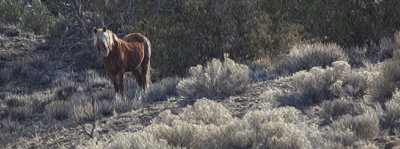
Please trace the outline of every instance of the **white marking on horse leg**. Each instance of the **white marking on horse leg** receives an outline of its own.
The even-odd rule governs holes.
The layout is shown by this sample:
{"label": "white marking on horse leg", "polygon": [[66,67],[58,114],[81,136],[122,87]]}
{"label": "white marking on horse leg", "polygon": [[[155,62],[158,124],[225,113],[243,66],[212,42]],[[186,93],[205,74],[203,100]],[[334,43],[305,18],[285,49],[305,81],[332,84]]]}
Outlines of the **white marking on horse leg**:
{"label": "white marking on horse leg", "polygon": [[[140,97],[140,88],[138,84],[136,90],[135,95],[135,99],[139,99]],[[139,96],[138,97],[138,95],[139,95]]]}
{"label": "white marking on horse leg", "polygon": [[117,92],[115,96],[115,98],[117,101],[121,101],[121,97],[120,93]]}
{"label": "white marking on horse leg", "polygon": [[141,98],[144,98],[145,96],[145,91],[143,90],[141,90]]}

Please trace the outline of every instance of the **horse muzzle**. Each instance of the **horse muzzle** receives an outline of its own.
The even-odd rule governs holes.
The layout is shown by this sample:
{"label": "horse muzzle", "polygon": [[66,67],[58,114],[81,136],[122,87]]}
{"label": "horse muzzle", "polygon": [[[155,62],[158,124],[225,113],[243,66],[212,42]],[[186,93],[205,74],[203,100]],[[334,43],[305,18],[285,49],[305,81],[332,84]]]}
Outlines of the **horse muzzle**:
{"label": "horse muzzle", "polygon": [[109,54],[110,53],[108,49],[104,49],[106,50],[101,50],[101,54],[103,57],[107,57]]}

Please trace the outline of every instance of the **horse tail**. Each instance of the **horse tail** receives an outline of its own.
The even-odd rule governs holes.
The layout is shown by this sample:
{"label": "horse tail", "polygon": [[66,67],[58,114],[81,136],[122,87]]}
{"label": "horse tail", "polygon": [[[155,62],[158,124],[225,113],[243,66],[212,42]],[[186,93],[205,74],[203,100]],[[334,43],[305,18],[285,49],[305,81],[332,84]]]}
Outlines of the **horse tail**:
{"label": "horse tail", "polygon": [[143,84],[142,88],[145,90],[146,90],[146,87],[150,85],[150,67],[151,48],[151,45],[149,40],[145,37],[144,36],[145,41],[144,46],[144,58],[142,62],[142,68],[141,72],[142,76]]}

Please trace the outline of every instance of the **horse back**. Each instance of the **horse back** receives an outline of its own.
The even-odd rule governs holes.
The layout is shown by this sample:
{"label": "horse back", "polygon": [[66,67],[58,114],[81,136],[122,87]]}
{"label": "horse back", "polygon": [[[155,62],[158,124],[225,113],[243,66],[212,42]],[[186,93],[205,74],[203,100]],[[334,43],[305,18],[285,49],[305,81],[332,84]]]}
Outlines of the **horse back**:
{"label": "horse back", "polygon": [[149,40],[143,35],[139,33],[131,33],[127,35],[126,35],[122,38],[123,40],[129,43],[134,43],[138,42],[142,44],[144,44],[144,55],[149,58],[151,55],[151,49],[150,45],[151,47]]}
{"label": "horse back", "polygon": [[126,57],[125,62],[127,66],[127,71],[130,71],[138,68],[145,59],[149,59],[150,54],[149,43],[146,37],[143,35],[139,33],[132,33],[130,34],[126,35],[121,39],[126,42],[123,42],[124,45],[122,50],[125,56]]}
{"label": "horse back", "polygon": [[127,42],[137,42],[144,43],[146,40],[145,36],[139,33],[130,33],[132,34],[125,35],[122,39],[126,41]]}

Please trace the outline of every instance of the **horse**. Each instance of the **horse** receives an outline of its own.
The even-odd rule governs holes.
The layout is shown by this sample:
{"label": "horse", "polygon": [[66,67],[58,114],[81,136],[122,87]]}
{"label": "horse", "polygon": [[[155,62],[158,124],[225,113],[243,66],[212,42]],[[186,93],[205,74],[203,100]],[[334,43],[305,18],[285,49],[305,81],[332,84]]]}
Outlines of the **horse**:
{"label": "horse", "polygon": [[[102,30],[95,27],[93,27],[93,32],[94,44],[97,48],[100,53],[102,62],[107,72],[107,73],[113,84],[114,89],[116,93],[114,98],[121,101],[121,96],[125,101],[124,86],[124,72],[131,72],[134,76],[139,87],[136,89],[135,100],[138,94],[142,88],[143,92],[141,93],[145,93],[147,85],[149,80],[147,76],[149,73],[150,62],[151,52],[151,45],[149,40],[143,35],[139,33],[131,33],[126,35],[121,39],[116,36],[110,29],[109,31],[105,25]],[[140,99],[142,97],[137,97]]]}

